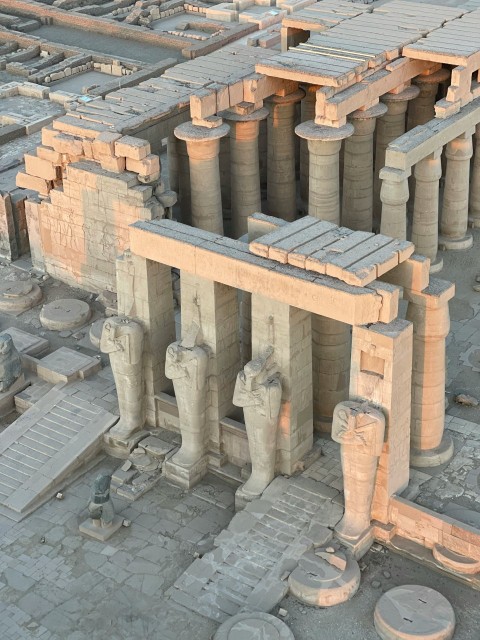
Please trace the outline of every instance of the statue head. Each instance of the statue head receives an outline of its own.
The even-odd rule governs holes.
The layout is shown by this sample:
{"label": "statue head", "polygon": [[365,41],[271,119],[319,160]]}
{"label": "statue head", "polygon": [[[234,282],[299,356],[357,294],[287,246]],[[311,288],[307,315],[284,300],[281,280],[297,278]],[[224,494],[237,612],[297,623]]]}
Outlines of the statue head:
{"label": "statue head", "polygon": [[278,366],[273,360],[274,348],[269,345],[265,350],[263,354],[248,362],[245,366],[243,372],[247,390],[251,390],[254,383],[260,384],[266,381],[269,377],[275,373],[278,373]]}
{"label": "statue head", "polygon": [[5,357],[12,353],[15,349],[14,345],[13,340],[10,334],[6,333],[0,336],[0,356]]}

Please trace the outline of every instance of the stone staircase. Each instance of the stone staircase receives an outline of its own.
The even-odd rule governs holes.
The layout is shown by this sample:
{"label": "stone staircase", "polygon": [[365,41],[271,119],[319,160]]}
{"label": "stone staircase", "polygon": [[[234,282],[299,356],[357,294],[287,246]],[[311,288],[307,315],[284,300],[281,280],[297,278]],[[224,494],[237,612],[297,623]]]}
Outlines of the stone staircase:
{"label": "stone staircase", "polygon": [[92,462],[100,452],[103,435],[119,418],[103,408],[83,399],[76,385],[66,385],[60,382],[0,434],[0,512],[18,522],[76,477],[77,473],[84,472],[87,464]]}

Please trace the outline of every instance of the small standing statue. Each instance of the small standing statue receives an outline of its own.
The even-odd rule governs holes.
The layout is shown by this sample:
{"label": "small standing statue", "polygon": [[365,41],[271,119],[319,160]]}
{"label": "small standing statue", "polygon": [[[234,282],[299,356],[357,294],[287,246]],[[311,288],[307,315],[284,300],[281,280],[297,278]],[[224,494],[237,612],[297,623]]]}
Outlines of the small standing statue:
{"label": "small standing statue", "polygon": [[14,345],[12,337],[7,333],[0,336],[0,393],[7,392],[22,375],[22,367],[20,355]]}
{"label": "small standing statue", "polygon": [[179,450],[165,465],[166,476],[185,487],[189,488],[195,484],[206,471],[206,446],[208,438],[206,427],[207,387],[207,373],[209,356],[205,346],[198,344],[200,333],[200,328],[196,323],[192,323],[182,340],[172,343],[167,349],[165,369],[166,378],[172,379],[178,408],[182,444]]}
{"label": "small standing statue", "polygon": [[137,431],[141,430],[144,424],[144,392],[143,353],[144,331],[140,324],[127,318],[113,317],[106,320],[103,327],[100,343],[100,348],[103,353],[108,353],[117,391],[120,416],[120,421],[108,432],[108,437],[121,440],[127,440]]}
{"label": "small standing statue", "polygon": [[345,401],[338,404],[334,409],[332,428],[332,439],[341,444],[341,457],[344,485],[345,513],[335,530],[341,540],[354,546],[369,537],[371,518],[371,508],[374,492],[378,460],[381,454],[384,440],[385,418],[382,412],[364,403],[349,401]]}
{"label": "small standing statue", "polygon": [[273,361],[273,347],[268,347],[264,354],[247,363],[244,368],[237,376],[233,400],[233,404],[243,409],[252,466],[252,473],[247,482],[237,490],[237,506],[241,507],[243,503],[258,498],[274,477],[275,473],[277,428],[281,405],[282,389],[278,366]]}
{"label": "small standing statue", "polygon": [[113,503],[110,497],[111,474],[100,473],[96,478],[94,482],[88,508],[90,518],[81,524],[79,528],[82,533],[99,540],[104,541],[111,537],[122,525],[122,518],[115,516]]}

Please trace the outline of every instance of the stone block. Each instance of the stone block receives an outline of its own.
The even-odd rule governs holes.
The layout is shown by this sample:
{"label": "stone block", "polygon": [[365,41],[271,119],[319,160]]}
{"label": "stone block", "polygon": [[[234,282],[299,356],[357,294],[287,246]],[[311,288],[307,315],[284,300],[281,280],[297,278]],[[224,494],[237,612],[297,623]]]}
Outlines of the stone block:
{"label": "stone block", "polygon": [[34,176],[32,176],[22,172],[18,172],[16,178],[16,186],[22,188],[26,189],[30,189],[39,193],[43,195],[47,196],[53,186],[53,182],[45,179]]}
{"label": "stone block", "polygon": [[116,532],[121,528],[124,519],[120,516],[115,516],[111,525],[103,527],[95,525],[93,521],[90,518],[79,525],[79,531],[87,536],[99,541],[104,542],[107,540]]}
{"label": "stone block", "polygon": [[115,155],[119,157],[123,157],[135,160],[141,160],[151,153],[150,142],[130,136],[124,136],[115,142]]}
{"label": "stone block", "polygon": [[30,175],[45,179],[46,180],[57,180],[57,169],[52,163],[47,160],[29,154],[25,154],[24,156],[26,172]]}
{"label": "stone block", "polygon": [[142,175],[149,175],[159,173],[161,168],[160,165],[160,158],[156,155],[150,154],[141,160],[134,160],[130,158],[126,157],[126,169],[129,171],[135,172]]}

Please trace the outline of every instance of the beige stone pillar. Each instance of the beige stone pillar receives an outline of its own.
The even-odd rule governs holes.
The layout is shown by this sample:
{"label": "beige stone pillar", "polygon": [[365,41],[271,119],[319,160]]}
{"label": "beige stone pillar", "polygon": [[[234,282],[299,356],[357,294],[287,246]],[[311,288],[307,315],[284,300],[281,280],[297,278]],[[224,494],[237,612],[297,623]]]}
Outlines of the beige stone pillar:
{"label": "beige stone pillar", "polygon": [[267,160],[267,204],[269,213],[286,220],[291,221],[295,219],[297,210],[296,199],[295,144],[294,128],[296,116],[296,104],[304,97],[304,92],[299,90],[284,97],[273,95],[265,103],[269,110],[269,114],[267,122],[268,131],[267,138],[268,143]]}
{"label": "beige stone pillar", "polygon": [[443,266],[443,258],[437,257],[438,243],[439,199],[439,181],[442,174],[441,157],[442,149],[439,149],[416,164],[414,172],[416,185],[415,192],[411,241],[415,244],[416,253],[430,258],[430,273],[438,272]]}
{"label": "beige stone pillar", "polygon": [[295,130],[296,134],[308,142],[309,158],[309,201],[308,211],[309,215],[338,224],[340,224],[340,199],[339,176],[339,154],[342,140],[353,134],[354,129],[351,123],[339,128],[316,125],[314,121],[307,121],[297,126]]}
{"label": "beige stone pillar", "polygon": [[419,88],[420,91],[417,97],[409,104],[407,120],[407,131],[415,127],[426,123],[435,117],[435,112],[434,108],[438,91],[439,84],[448,78],[451,73],[446,69],[442,69],[430,75],[420,75],[413,79],[412,83]]}
{"label": "beige stone pillar", "polygon": [[272,346],[274,350],[272,359],[278,366],[281,378],[282,390],[282,398],[277,435],[276,473],[291,475],[299,468],[299,462],[311,448],[313,443],[312,402],[312,374],[310,313],[270,299],[257,294],[252,294],[252,359],[262,355],[268,346]]}
{"label": "beige stone pillar", "polygon": [[446,340],[450,327],[448,301],[454,296],[454,284],[441,280],[431,279],[428,287],[419,293],[404,288],[404,297],[409,303],[406,317],[413,323],[412,411],[411,416],[411,454],[410,461],[412,466],[427,467],[436,466],[449,460],[453,453],[453,444],[449,435],[444,433],[445,412]]}
{"label": "beige stone pillar", "polygon": [[220,420],[231,414],[233,407],[233,395],[237,373],[241,370],[239,340],[239,305],[237,289],[181,271],[181,307],[182,337],[195,322],[202,329],[197,342],[207,347],[210,355],[208,369],[206,424],[209,442],[208,447],[210,466],[220,466],[225,462],[221,434]]}
{"label": "beige stone pillar", "polygon": [[449,142],[446,149],[447,165],[443,197],[439,244],[441,248],[448,250],[462,250],[470,248],[473,243],[473,236],[468,230],[468,212],[469,194],[470,160],[473,154],[472,141],[472,130],[468,130],[464,134]]}
{"label": "beige stone pillar", "polygon": [[127,251],[116,260],[118,314],[140,321],[144,329],[144,365],[146,422],[150,426],[166,426],[163,417],[156,413],[156,398],[160,392],[171,392],[172,385],[165,375],[165,358],[168,345],[175,340],[175,323],[171,268],[133,254]]}
{"label": "beige stone pillar", "polygon": [[178,146],[180,142],[175,136],[172,130],[167,139],[167,154],[168,162],[169,184],[169,189],[174,191],[179,192],[179,178],[178,174],[179,170],[178,163],[179,163],[178,150]]}
{"label": "beige stone pillar", "polygon": [[406,240],[407,230],[407,204],[409,197],[409,189],[408,178],[410,171],[403,171],[385,166],[380,172],[379,176],[382,181],[380,192],[380,196],[382,204],[381,224],[380,229],[381,233],[388,236],[402,240]]}
{"label": "beige stone pillar", "polygon": [[389,524],[389,500],[394,493],[399,494],[407,487],[409,480],[410,426],[412,351],[412,323],[402,319],[397,319],[388,324],[379,323],[366,326],[354,326],[352,336],[352,357],[350,383],[350,400],[365,401],[382,410],[386,419],[385,441],[377,469],[376,483],[372,507],[372,519]]}
{"label": "beige stone pillar", "polygon": [[409,101],[419,96],[420,90],[418,86],[411,86],[397,94],[389,93],[383,95],[380,99],[387,107],[387,112],[377,120],[376,133],[374,189],[374,228],[378,230],[380,226],[381,210],[381,204],[380,195],[381,181],[378,174],[385,165],[385,159],[386,149],[391,142],[405,133],[406,129],[406,113]]}
{"label": "beige stone pillar", "polygon": [[[308,210],[309,178],[309,159],[308,142],[305,138],[301,138],[300,143],[300,196],[306,213]],[[315,119],[315,113],[316,93],[319,87],[316,85],[304,85],[305,95],[301,102],[301,122],[307,122]]]}
{"label": "beige stone pillar", "polygon": [[[350,329],[349,325],[312,313],[313,400],[315,429],[330,433],[333,411],[337,403],[348,397],[350,350]],[[307,140],[310,160],[309,179],[309,201],[308,214],[340,225],[339,155],[342,140],[353,133],[353,126],[348,124],[338,129],[317,125],[311,120],[297,126],[295,131],[300,138]]]}
{"label": "beige stone pillar", "polygon": [[268,114],[267,109],[261,108],[249,114],[241,114],[231,110],[223,112],[223,116],[230,126],[230,153],[232,234],[235,239],[247,233],[247,217],[256,212],[261,212],[261,201],[259,159],[259,147],[258,142],[260,121],[266,118]]}
{"label": "beige stone pillar", "polygon": [[175,136],[186,142],[189,159],[191,198],[192,226],[223,235],[223,220],[219,163],[218,154],[219,156],[220,139],[229,133],[229,127],[225,124],[212,128],[197,126],[190,123],[185,123],[175,128]]}
{"label": "beige stone pillar", "polygon": [[372,231],[373,221],[373,186],[374,180],[373,137],[377,118],[384,115],[387,111],[386,105],[380,103],[366,110],[358,110],[349,115],[348,119],[354,128],[353,134],[345,139],[344,155],[342,219],[342,225],[355,230]]}
{"label": "beige stone pillar", "polygon": [[476,143],[475,148],[475,154],[472,169],[470,187],[470,200],[469,198],[470,210],[469,223],[476,228],[480,228],[480,124],[477,124],[475,132],[475,139]]}

